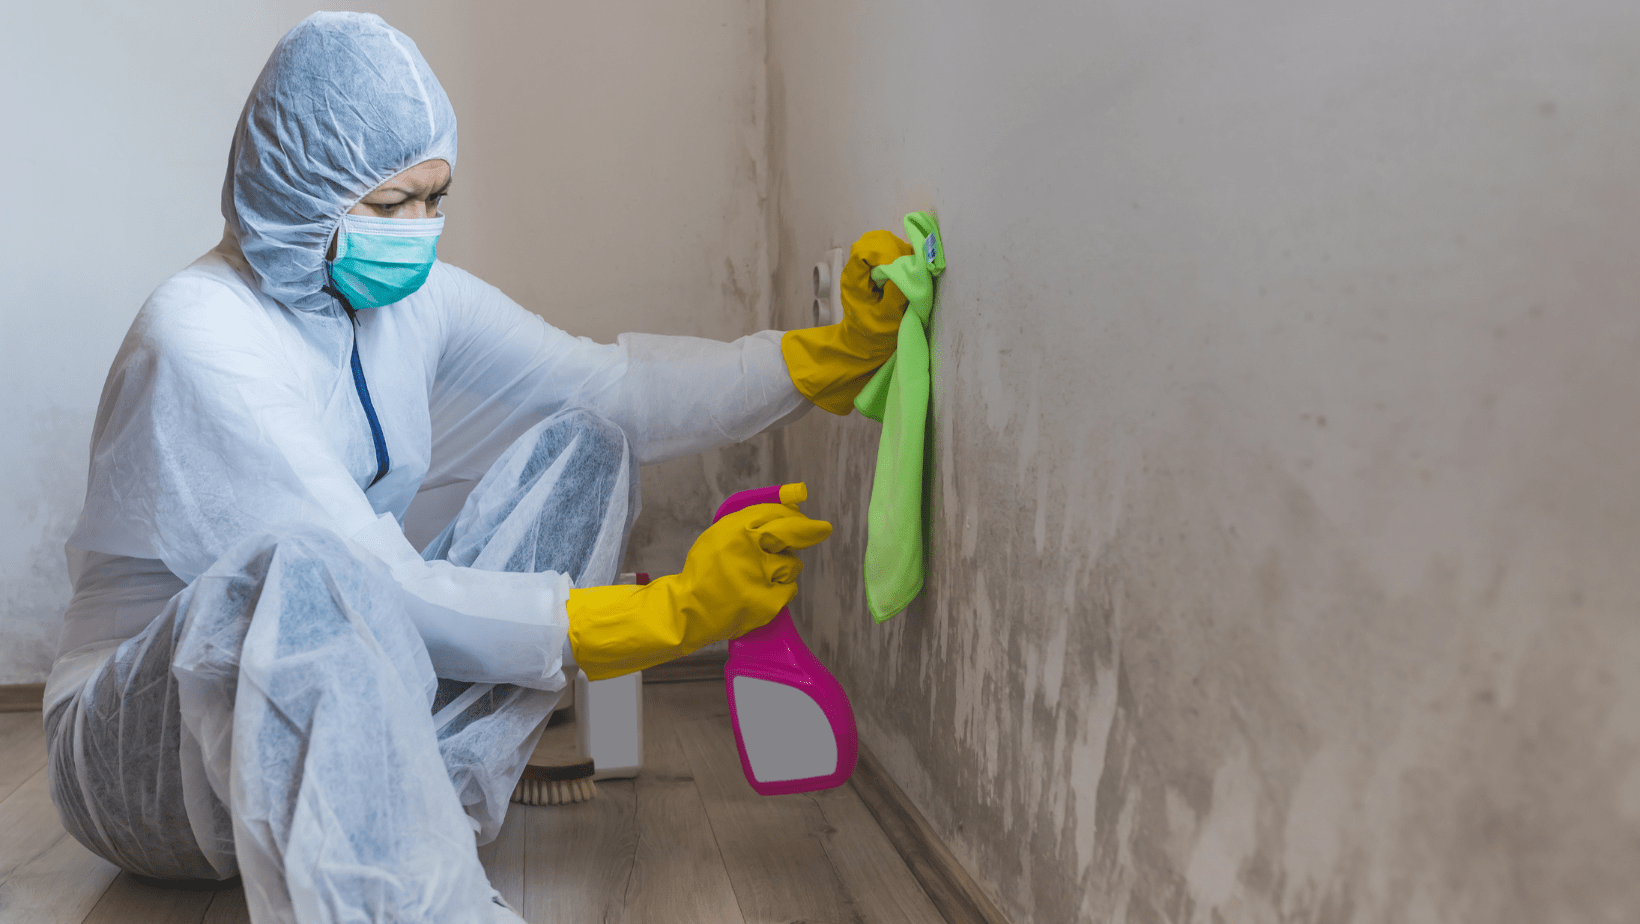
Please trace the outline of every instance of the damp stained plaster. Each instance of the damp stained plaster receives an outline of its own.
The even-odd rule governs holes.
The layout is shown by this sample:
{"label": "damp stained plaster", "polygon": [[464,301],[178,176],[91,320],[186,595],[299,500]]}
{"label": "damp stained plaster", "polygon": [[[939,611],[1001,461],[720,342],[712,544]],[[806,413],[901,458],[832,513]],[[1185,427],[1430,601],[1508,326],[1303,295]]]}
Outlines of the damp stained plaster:
{"label": "damp stained plaster", "polygon": [[769,98],[776,303],[803,306],[813,258],[916,207],[939,209],[950,262],[935,315],[929,588],[906,612],[879,627],[867,616],[859,574],[878,425],[814,413],[785,431],[774,453],[790,479],[810,482],[810,511],[837,524],[832,540],[808,554],[797,614],[806,636],[849,689],[865,739],[982,886],[1014,922],[1632,921],[1640,916],[1640,630],[1633,550],[1639,543],[1640,316],[1629,310],[1640,221],[1636,141],[1637,14],[1619,2],[1347,6],[1044,3],[1005,13],[985,3],[812,5],[770,2]]}

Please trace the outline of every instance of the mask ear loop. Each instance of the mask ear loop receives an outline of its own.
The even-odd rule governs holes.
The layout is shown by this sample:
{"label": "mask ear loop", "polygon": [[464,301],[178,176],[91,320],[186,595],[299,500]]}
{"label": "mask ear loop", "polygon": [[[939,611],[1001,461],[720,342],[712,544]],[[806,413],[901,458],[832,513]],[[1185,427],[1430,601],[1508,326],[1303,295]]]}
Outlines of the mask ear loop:
{"label": "mask ear loop", "polygon": [[[358,324],[357,313],[346,297],[334,283],[332,272],[333,260],[327,259],[324,261],[325,281],[322,291],[337,299],[345,311],[350,322],[355,328]],[[338,220],[330,240],[339,250],[345,213]]]}
{"label": "mask ear loop", "polygon": [[357,313],[346,297],[334,284],[330,278],[329,261],[326,261],[326,283],[322,288],[323,292],[332,296],[340,303],[347,315],[351,324],[356,328],[358,324]]}

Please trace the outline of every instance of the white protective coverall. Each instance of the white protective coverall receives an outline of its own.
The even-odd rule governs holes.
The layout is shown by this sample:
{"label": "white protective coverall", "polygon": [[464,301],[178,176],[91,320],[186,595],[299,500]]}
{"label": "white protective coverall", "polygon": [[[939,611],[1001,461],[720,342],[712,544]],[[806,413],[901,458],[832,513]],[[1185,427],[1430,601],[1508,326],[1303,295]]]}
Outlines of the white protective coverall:
{"label": "white protective coverall", "polygon": [[[349,316],[323,288],[325,251],[342,215],[385,179],[429,158],[456,162],[456,123],[447,98],[413,42],[372,15],[316,13],[282,39],[254,87],[235,133],[222,202],[228,230],[219,246],[160,286],[143,306],[114,361],[95,421],[86,507],[67,547],[74,590],[45,701],[53,797],[70,832],[97,853],[139,874],[171,879],[243,876],[254,921],[516,921],[495,906],[475,845],[494,837],[537,730],[565,682],[568,590],[612,581],[638,508],[636,466],[744,439],[807,410],[786,370],[775,331],[725,342],[630,334],[607,346],[561,332],[468,273],[438,262],[424,287],[401,302]],[[436,538],[419,554],[402,530],[408,516]]]}

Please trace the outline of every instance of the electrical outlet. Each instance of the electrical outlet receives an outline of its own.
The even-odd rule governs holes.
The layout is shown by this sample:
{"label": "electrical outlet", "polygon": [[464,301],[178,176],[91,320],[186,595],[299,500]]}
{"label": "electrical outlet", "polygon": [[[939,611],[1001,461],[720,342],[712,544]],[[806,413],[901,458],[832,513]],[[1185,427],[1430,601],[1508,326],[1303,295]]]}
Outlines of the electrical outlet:
{"label": "electrical outlet", "polygon": [[823,261],[815,264],[812,272],[813,298],[811,314],[812,326],[822,326],[840,322],[844,318],[840,292],[840,278],[848,253],[839,247],[828,251]]}

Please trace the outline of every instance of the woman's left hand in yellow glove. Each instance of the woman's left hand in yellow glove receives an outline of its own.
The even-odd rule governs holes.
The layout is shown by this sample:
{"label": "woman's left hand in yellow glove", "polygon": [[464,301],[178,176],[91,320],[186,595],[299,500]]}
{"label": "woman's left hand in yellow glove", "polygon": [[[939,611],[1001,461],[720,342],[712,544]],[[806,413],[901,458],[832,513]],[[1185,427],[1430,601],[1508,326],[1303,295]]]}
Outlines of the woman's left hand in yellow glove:
{"label": "woman's left hand in yellow glove", "polygon": [[909,245],[888,231],[869,232],[854,243],[839,283],[845,318],[835,325],[789,331],[782,338],[782,352],[795,386],[810,401],[833,414],[848,415],[855,399],[877,369],[895,352],[899,326],[908,301],[893,283],[885,280],[880,287],[870,278],[872,269],[913,253]]}
{"label": "woman's left hand in yellow glove", "polygon": [[804,516],[797,507],[807,496],[804,484],[784,485],[780,504],[757,504],[723,517],[701,534],[688,553],[683,571],[642,586],[623,585],[572,590],[567,606],[570,641],[575,660],[591,679],[599,680],[642,669],[687,654],[711,642],[736,637],[768,623],[793,598],[802,564],[793,551],[814,546],[831,535],[831,524]]}

